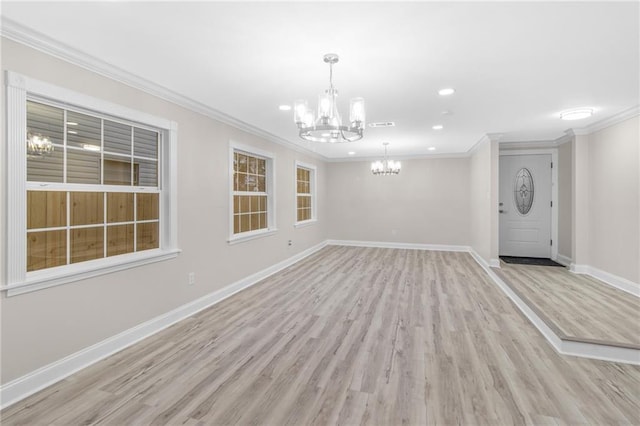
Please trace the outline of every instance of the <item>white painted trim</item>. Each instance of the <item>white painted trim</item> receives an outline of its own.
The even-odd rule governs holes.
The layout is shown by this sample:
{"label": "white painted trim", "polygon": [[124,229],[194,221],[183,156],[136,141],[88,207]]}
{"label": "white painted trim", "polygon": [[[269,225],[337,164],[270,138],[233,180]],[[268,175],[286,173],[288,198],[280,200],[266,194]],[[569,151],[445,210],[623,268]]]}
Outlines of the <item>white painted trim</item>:
{"label": "white painted trim", "polygon": [[[65,61],[77,66],[170,102],[218,121],[306,155],[329,162],[350,161],[371,161],[362,159],[340,158],[328,158],[306,147],[300,141],[292,142],[229,115],[223,112],[157,84],[151,81],[114,66],[98,58],[73,48],[47,36],[24,26],[3,16],[0,16],[0,36],[1,36]],[[628,110],[597,122],[586,128],[588,134],[625,120],[637,114],[640,107],[636,106]],[[465,152],[459,153],[429,155],[407,156],[399,159],[442,158],[448,158],[469,157],[486,138],[500,139],[501,134],[489,134],[483,136]]]}
{"label": "white painted trim", "polygon": [[628,348],[624,348],[611,345],[583,342],[579,342],[563,339],[554,332],[521,298],[493,271],[488,266],[487,262],[472,249],[470,249],[470,253],[475,260],[485,271],[494,282],[513,302],[516,306],[529,320],[559,354],[575,356],[586,358],[640,365],[640,350]]}
{"label": "white painted trim", "polygon": [[[558,152],[557,148],[549,148],[545,149],[514,149],[504,150],[500,149],[499,154],[500,156],[507,155],[551,155],[551,160],[553,165],[551,179],[551,199],[552,203],[551,212],[551,239],[553,243],[551,246],[551,259],[557,259],[558,253],[558,245],[559,241],[558,232],[558,221],[559,223],[558,212]],[[500,192],[499,187],[498,189],[498,195]]]}
{"label": "white painted trim", "polygon": [[[179,253],[177,235],[177,123],[167,119],[129,108],[14,72],[5,71],[5,80],[7,91],[6,115],[7,119],[7,166],[8,196],[7,223],[12,224],[8,228],[6,286],[0,288],[11,296],[67,283],[175,257]],[[158,187],[153,189],[140,187],[131,192],[157,192],[161,193],[160,206],[160,249],[109,257],[30,272],[26,270],[26,189],[33,189],[34,183],[28,183],[26,173],[26,153],[24,147],[26,136],[26,102],[31,99],[45,99],[47,103],[59,103],[63,109],[74,106],[103,119],[111,117],[121,118],[135,126],[143,125],[158,131],[160,136],[159,152],[161,173]],[[46,183],[37,185],[42,189],[49,190],[54,189],[66,191],[87,190],[107,192],[118,189],[110,185],[90,185]]]}
{"label": "white painted trim", "polygon": [[325,157],[301,145],[282,138],[199,102],[146,79],[114,66],[100,59],[77,50],[0,15],[0,35],[9,39],[63,60],[77,66],[170,102],[246,132],[312,157],[326,160]]}
{"label": "white painted trim", "polygon": [[640,350],[609,345],[568,340],[562,340],[559,352],[565,355],[569,355],[578,357],[608,361],[613,362],[619,362],[636,365],[640,365]]}
{"label": "white painted trim", "polygon": [[474,250],[470,249],[469,251],[472,256],[494,282],[513,302],[516,306],[540,332],[556,351],[560,352],[561,345],[562,341],[544,321],[503,281],[498,276],[489,266],[485,260]]}
{"label": "white painted trim", "polygon": [[514,149],[518,150],[531,149],[552,149],[558,147],[560,138],[548,141],[523,141],[519,142],[515,141],[505,141],[499,143],[499,150],[509,150]]}
{"label": "white painted trim", "polygon": [[558,254],[555,260],[556,262],[561,264],[566,267],[570,266],[572,262],[572,260],[570,257],[560,254]]}
{"label": "white painted trim", "polygon": [[294,224],[294,228],[298,229],[317,224],[318,223],[317,219],[313,219],[304,221],[300,222],[297,222]]}
{"label": "white painted trim", "polygon": [[29,275],[22,283],[1,287],[0,291],[7,291],[7,297],[14,296],[86,279],[124,270],[145,265],[175,258],[181,253],[181,249],[163,250],[160,249],[156,250],[142,251],[128,254],[125,259],[114,262],[112,258],[103,258],[75,264],[61,266],[56,268],[61,272],[46,270],[36,271],[29,273]]}
{"label": "white painted trim", "polygon": [[202,297],[127,330],[34,371],[5,384],[0,387],[0,409],[3,409],[42,389],[63,379],[78,371],[87,367],[148,337],[227,298],[288,267],[313,254],[327,245],[326,240],[293,256],[235,282],[219,290]]}
{"label": "white painted trim", "polygon": [[640,284],[627,279],[602,270],[589,265],[583,265],[571,263],[569,271],[578,274],[586,274],[604,283],[621,290],[638,297],[640,297]]}
{"label": "white painted trim", "polygon": [[383,248],[406,249],[424,250],[443,251],[463,252],[467,252],[471,250],[470,246],[456,245],[421,244],[411,243],[387,242],[361,241],[350,240],[328,240],[327,245],[349,246],[362,247]]}
{"label": "white painted trim", "polygon": [[623,122],[640,114],[640,104],[630,108],[612,116],[608,117],[582,128],[568,129],[572,132],[577,135],[581,135],[590,134],[615,125]]}
{"label": "white painted trim", "polygon": [[[229,229],[227,243],[233,244],[254,239],[273,234],[277,232],[276,219],[276,172],[276,158],[274,153],[235,141],[231,139],[229,142],[229,173],[228,189],[229,193]],[[234,196],[233,181],[234,175],[233,164],[235,151],[241,151],[249,155],[257,157],[261,157],[266,160],[266,183],[267,205],[267,228],[238,234],[234,234]]]}
{"label": "white painted trim", "polygon": [[[317,165],[295,160],[294,171],[294,183],[295,181],[294,190],[294,227],[297,228],[306,226],[317,222],[317,193],[316,189],[317,177]],[[311,219],[303,221],[297,221],[297,199],[298,195],[297,188],[297,169],[298,167],[306,169],[310,171],[310,187],[311,209]]]}
{"label": "white painted trim", "polygon": [[278,231],[276,227],[272,229],[270,228],[268,229],[263,229],[252,231],[242,233],[229,238],[227,241],[229,245],[233,245],[239,243],[256,239],[268,236],[273,235]]}
{"label": "white painted trim", "polygon": [[[427,160],[446,159],[467,158],[471,155],[468,150],[464,152],[460,152],[436,154],[427,154],[405,155],[394,155],[392,159],[396,160],[406,161],[415,160]],[[370,162],[380,160],[381,156],[364,156],[360,157],[347,157],[325,158],[324,161],[331,163],[342,163],[365,162]]]}

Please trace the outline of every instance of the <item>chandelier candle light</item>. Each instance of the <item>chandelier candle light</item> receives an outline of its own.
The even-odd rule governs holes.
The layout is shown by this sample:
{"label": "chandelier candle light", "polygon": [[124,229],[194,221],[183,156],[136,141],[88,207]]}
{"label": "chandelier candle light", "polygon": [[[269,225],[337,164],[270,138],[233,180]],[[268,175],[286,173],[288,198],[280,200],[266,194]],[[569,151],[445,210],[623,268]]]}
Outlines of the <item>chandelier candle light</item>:
{"label": "chandelier candle light", "polygon": [[350,102],[350,108],[349,125],[343,125],[337,106],[337,100],[338,92],[333,85],[333,65],[337,63],[339,59],[337,54],[329,53],[324,56],[324,62],[330,65],[329,81],[330,85],[323,95],[319,95],[318,110],[318,116],[314,118],[314,112],[308,108],[307,100],[299,100],[295,102],[294,111],[294,121],[298,127],[300,137],[305,140],[316,142],[352,142],[362,139],[365,125],[365,117],[364,100],[360,98],[353,98]]}
{"label": "chandelier candle light", "polygon": [[52,153],[54,149],[52,142],[49,138],[40,134],[34,134],[29,132],[27,136],[27,156],[33,158],[46,156]]}
{"label": "chandelier candle light", "polygon": [[383,161],[378,161],[372,162],[371,166],[371,170],[374,175],[395,175],[399,174],[401,169],[401,165],[400,161],[388,160],[387,153],[387,148],[388,142],[383,143],[385,150],[385,155]]}

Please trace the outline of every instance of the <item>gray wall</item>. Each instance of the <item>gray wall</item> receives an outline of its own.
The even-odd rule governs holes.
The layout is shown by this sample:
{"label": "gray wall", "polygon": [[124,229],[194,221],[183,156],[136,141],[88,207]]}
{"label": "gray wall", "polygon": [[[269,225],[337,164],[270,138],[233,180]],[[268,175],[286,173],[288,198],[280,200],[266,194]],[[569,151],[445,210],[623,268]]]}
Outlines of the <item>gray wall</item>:
{"label": "gray wall", "polygon": [[[591,266],[638,283],[640,281],[640,118],[637,116],[621,123],[590,134],[584,143],[588,143],[588,181],[581,184],[588,186],[588,223],[589,243],[587,264]],[[577,211],[573,214],[582,214],[585,212]]]}
{"label": "gray wall", "polygon": [[469,213],[471,226],[470,245],[486,262],[497,261],[498,257],[498,154],[498,147],[496,141],[484,140],[473,152],[470,159],[470,179],[469,183],[471,204]]}
{"label": "gray wall", "polygon": [[435,159],[402,160],[402,172],[395,176],[374,176],[370,171],[370,162],[337,162],[328,164],[329,235],[331,239],[425,244],[467,245],[469,241],[470,223],[469,158]]}
{"label": "gray wall", "polygon": [[[290,257],[327,239],[326,167],[324,162],[267,141],[122,84],[13,42],[2,39],[2,69],[16,72],[128,107],[173,120],[178,123],[179,168],[178,189],[179,245],[183,252],[175,259],[13,297],[0,299],[2,344],[1,360],[2,384],[121,332]],[[277,208],[277,234],[233,245],[228,245],[229,199],[228,156],[230,139],[273,152],[276,156]],[[317,165],[319,220],[315,225],[294,229],[294,179],[295,159]],[[2,223],[2,240],[6,242],[6,178],[0,192]],[[187,286],[188,272],[196,272],[196,285]],[[5,118],[3,84],[1,116]],[[6,248],[3,243],[1,256],[4,267]],[[293,240],[293,246],[286,245],[289,239]]]}
{"label": "gray wall", "polygon": [[[14,297],[0,299],[2,344],[1,353],[2,384],[7,382],[210,293],[328,239],[472,246],[487,262],[498,257],[497,207],[498,144],[486,139],[466,158],[439,158],[404,161],[400,176],[372,176],[368,162],[327,163],[265,140],[130,87],[26,47],[2,39],[2,68],[178,122],[179,128],[179,165],[178,194],[180,255],[177,259],[148,265]],[[634,281],[640,281],[639,217],[640,179],[638,117],[559,147],[559,248],[562,255],[575,257],[578,246],[582,262]],[[277,234],[228,246],[228,153],[229,139],[276,153]],[[300,160],[318,166],[318,223],[294,229],[294,162]],[[6,179],[0,181],[0,237],[6,242]],[[196,272],[196,285],[187,286],[187,273]],[[3,272],[6,260],[6,246],[2,244],[0,256]],[[0,116],[5,117],[3,84]],[[0,165],[5,163],[5,150],[0,150]]]}
{"label": "gray wall", "polygon": [[558,239],[558,254],[572,260],[571,239],[572,241],[572,209],[571,205],[572,195],[571,179],[572,173],[572,163],[571,159],[572,155],[572,143],[563,143],[558,148]]}

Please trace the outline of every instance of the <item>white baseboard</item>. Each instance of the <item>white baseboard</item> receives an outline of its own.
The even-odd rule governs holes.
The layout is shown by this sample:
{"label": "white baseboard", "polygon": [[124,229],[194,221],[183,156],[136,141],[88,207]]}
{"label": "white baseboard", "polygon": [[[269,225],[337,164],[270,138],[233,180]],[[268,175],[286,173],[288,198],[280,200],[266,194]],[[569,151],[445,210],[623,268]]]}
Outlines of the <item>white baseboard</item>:
{"label": "white baseboard", "polygon": [[326,246],[327,240],[321,243],[223,288],[186,304],[84,349],[36,370],[5,384],[0,387],[0,409],[4,409],[26,397],[67,377],[74,373],[95,363],[140,341],[158,332],[215,304],[285,268],[292,265]]}
{"label": "white baseboard", "polygon": [[570,267],[570,271],[577,274],[585,274],[597,279],[609,285],[626,292],[635,296],[640,297],[640,284],[607,272],[589,265],[583,265],[571,263]]}
{"label": "white baseboard", "polygon": [[572,259],[568,257],[561,254],[558,254],[555,260],[558,263],[566,267],[570,266],[572,262]]}
{"label": "white baseboard", "polygon": [[385,248],[404,249],[443,251],[466,252],[471,250],[470,246],[456,245],[422,244],[412,243],[384,242],[367,241],[345,240],[327,240],[328,245],[350,246],[363,247]]}
{"label": "white baseboard", "polygon": [[[5,408],[38,391],[65,378],[74,373],[93,364],[217,303],[285,268],[292,265],[328,245],[445,251],[468,252],[502,290],[516,305],[557,351],[564,354],[622,362],[638,363],[637,353],[622,349],[613,351],[599,346],[561,340],[490,268],[500,266],[499,259],[484,260],[472,247],[460,245],[445,245],[339,240],[327,240],[291,257],[214,292],[188,303],[107,339],[0,386],[0,410]],[[586,273],[632,294],[640,295],[640,288],[637,284],[589,266],[571,264],[571,271],[578,273]]]}
{"label": "white baseboard", "polygon": [[640,365],[640,351],[636,349],[585,342],[581,342],[568,340],[562,340],[562,344],[559,352],[565,355],[567,355],[613,362],[618,362],[636,365]]}
{"label": "white baseboard", "polygon": [[513,302],[516,306],[540,332],[553,347],[556,351],[560,351],[562,342],[560,338],[547,325],[514,291],[493,271],[489,265],[475,250],[471,249],[470,253],[476,261],[485,271],[494,282]]}
{"label": "white baseboard", "polygon": [[529,320],[558,353],[565,355],[577,356],[579,357],[640,365],[640,350],[586,342],[578,342],[564,339],[557,335],[525,302],[489,267],[487,262],[471,248],[470,253],[476,261],[485,271],[499,288],[511,299],[516,306]]}

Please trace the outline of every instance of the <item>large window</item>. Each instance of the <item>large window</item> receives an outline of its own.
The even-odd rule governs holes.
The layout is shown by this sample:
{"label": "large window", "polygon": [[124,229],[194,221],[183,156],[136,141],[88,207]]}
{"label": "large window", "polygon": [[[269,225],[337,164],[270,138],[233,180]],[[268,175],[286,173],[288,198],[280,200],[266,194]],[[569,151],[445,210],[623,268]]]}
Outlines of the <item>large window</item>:
{"label": "large window", "polygon": [[302,163],[296,161],[296,225],[311,223],[316,220],[316,203],[315,190],[316,170],[315,166]]}
{"label": "large window", "polygon": [[[175,149],[176,127],[174,123],[121,107],[9,72],[7,82],[9,150],[8,161],[9,215],[9,294],[15,294],[115,270],[176,256],[175,171]],[[38,150],[29,141],[51,141],[50,149]]]}
{"label": "large window", "polygon": [[113,256],[159,248],[160,233],[158,173],[160,132],[32,101],[27,101],[27,135],[45,137],[53,142],[53,151],[45,155],[31,154],[27,148],[27,235],[27,272]]}
{"label": "large window", "polygon": [[231,153],[232,171],[231,175],[232,195],[232,218],[230,242],[238,241],[275,232],[273,212],[273,158],[272,154],[241,146],[232,143]]}

